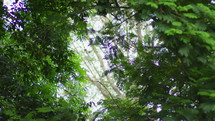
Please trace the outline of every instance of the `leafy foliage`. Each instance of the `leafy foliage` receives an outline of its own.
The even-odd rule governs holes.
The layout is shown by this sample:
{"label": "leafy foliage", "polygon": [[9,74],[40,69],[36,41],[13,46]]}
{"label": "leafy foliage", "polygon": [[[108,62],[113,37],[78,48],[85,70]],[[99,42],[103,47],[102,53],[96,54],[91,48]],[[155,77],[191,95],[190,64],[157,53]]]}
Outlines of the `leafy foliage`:
{"label": "leafy foliage", "polygon": [[[210,1],[189,1],[163,0],[147,1],[149,0],[126,0],[126,8],[121,6],[121,11],[132,11],[134,16],[125,15],[128,19],[113,20],[104,29],[99,32],[101,36],[97,37],[97,41],[106,49],[106,58],[111,62],[109,73],[114,72],[118,85],[126,93],[127,98],[138,99],[137,103],[133,103],[148,109],[143,111],[145,115],[135,115],[138,119],[153,120],[159,119],[160,120],[214,120],[214,103],[214,77],[215,67],[214,62],[215,32],[213,27],[215,21],[213,16],[214,12],[214,4]],[[122,23],[127,22],[129,27],[136,27],[129,23],[140,23],[143,21],[150,21],[148,25],[153,27],[153,34],[147,33],[146,34],[143,41],[136,36],[127,36],[130,34],[135,32],[125,30]],[[119,108],[111,107],[113,104],[110,100],[109,103],[104,103],[104,104],[108,110],[108,120],[135,120],[133,118],[134,114],[119,114],[115,112],[125,112],[123,111],[119,111],[120,107],[124,109],[124,106],[119,106]],[[133,47],[135,49],[137,56],[132,58],[126,55],[125,51],[131,51]],[[130,108],[130,112],[134,112],[138,110]],[[128,119],[121,119],[122,115]],[[113,16],[115,14],[110,12]],[[118,100],[114,102],[117,104]],[[154,43],[158,41],[156,45]]]}
{"label": "leafy foliage", "polygon": [[[69,49],[69,43],[71,39],[69,37],[71,30],[80,38],[89,34],[96,34],[96,38],[91,38],[91,45],[99,45],[103,47],[105,55],[105,59],[109,61],[110,67],[106,74],[113,73],[117,81],[117,85],[126,95],[125,99],[116,97],[112,97],[103,101],[104,109],[96,114],[102,120],[136,120],[140,119],[147,120],[214,120],[215,109],[214,98],[215,93],[214,89],[215,69],[214,55],[215,43],[215,10],[214,3],[210,0],[179,0],[98,0],[91,0],[87,1],[79,0],[70,0],[54,1],[46,0],[42,1],[36,0],[29,0],[15,5],[9,13],[5,11],[0,13],[4,18],[0,21],[1,26],[0,61],[1,66],[0,70],[1,90],[0,116],[2,120],[28,120],[32,119],[43,120],[85,120],[88,104],[84,103],[82,96],[84,92],[80,82],[84,82],[84,72],[80,67],[80,59]],[[85,18],[93,14],[103,16],[109,19],[104,28],[98,31],[90,31]],[[58,96],[58,88],[62,88],[66,94],[64,98]]]}
{"label": "leafy foliage", "polygon": [[[83,96],[85,93],[83,90],[82,83],[85,82],[84,72],[80,66],[80,61],[79,57],[75,55],[73,51],[69,49],[69,44],[71,40],[70,36],[70,32],[74,30],[67,15],[69,14],[70,9],[67,4],[65,7],[61,6],[71,2],[64,1],[60,2],[56,1],[48,1],[30,0],[17,3],[14,4],[10,12],[4,11],[4,25],[5,33],[1,35],[0,54],[0,93],[1,97],[0,104],[0,120],[42,120],[66,120],[70,121],[79,120],[85,120],[88,105],[83,101]],[[83,28],[83,26],[76,25],[80,28]]]}

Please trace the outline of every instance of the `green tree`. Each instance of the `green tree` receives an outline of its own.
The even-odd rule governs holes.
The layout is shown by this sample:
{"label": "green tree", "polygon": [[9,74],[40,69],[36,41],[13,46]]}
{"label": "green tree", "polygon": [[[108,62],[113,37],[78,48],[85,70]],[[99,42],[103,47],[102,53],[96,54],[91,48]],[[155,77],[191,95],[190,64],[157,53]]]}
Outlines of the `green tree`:
{"label": "green tree", "polygon": [[[154,120],[158,119],[163,120],[214,120],[214,77],[215,68],[214,61],[215,36],[214,31],[214,3],[210,1],[192,1],[160,0],[149,1],[149,0],[127,0],[121,3],[117,10],[110,8],[109,13],[113,19],[107,24],[105,28],[100,31],[94,43],[100,43],[106,50],[106,59],[112,63],[111,68],[108,72],[113,72],[118,81],[118,85],[126,94],[128,99],[137,99],[131,104],[124,100],[114,102],[112,99],[104,104],[107,109],[107,115],[104,115],[104,120],[135,120],[139,119],[146,120]],[[136,32],[126,30],[123,23],[127,24],[129,30],[139,26],[145,22],[144,26],[154,28],[143,36],[140,30],[144,30],[144,28],[140,29]],[[127,55],[130,50],[135,50],[137,55],[133,57]],[[134,114],[131,112],[138,112]],[[130,113],[127,113],[128,109]],[[157,111],[159,109],[162,111]]]}
{"label": "green tree", "polygon": [[[49,0],[42,1],[36,0],[27,0],[14,5],[10,13],[5,11],[0,13],[3,16],[1,20],[0,66],[1,82],[0,88],[1,88],[0,116],[2,120],[16,120],[20,119],[25,120],[33,119],[50,120],[85,120],[88,104],[84,103],[83,96],[83,88],[80,83],[86,80],[84,78],[85,73],[80,67],[80,59],[69,49],[70,35],[71,30],[80,39],[90,38],[90,43],[93,49],[97,45],[102,47],[109,64],[109,69],[103,74],[113,73],[119,89],[126,94],[126,98],[120,98],[109,96],[101,102],[104,109],[95,113],[94,120],[98,117],[102,120],[193,120],[214,120],[215,106],[214,102],[215,92],[214,88],[215,70],[214,54],[215,46],[215,14],[214,2],[210,0],[193,0],[189,1],[165,0],[72,0],[53,1]],[[87,16],[99,15],[105,17],[107,21],[102,29],[97,31],[87,26]],[[65,97],[61,98],[57,96],[59,87],[64,90]],[[97,35],[94,38],[90,35]],[[116,86],[110,84],[112,88]]]}
{"label": "green tree", "polygon": [[[0,120],[63,120],[68,121],[81,120],[85,120],[86,116],[87,108],[88,107],[83,98],[84,94],[82,83],[85,82],[85,73],[80,66],[80,59],[73,51],[69,49],[69,44],[71,40],[70,35],[70,31],[77,31],[77,29],[83,30],[85,26],[83,18],[78,18],[81,16],[71,16],[75,18],[68,17],[70,13],[78,12],[72,8],[72,1],[51,1],[30,0],[21,2],[14,3],[10,11],[5,10],[0,12],[2,17],[1,22],[0,59],[0,116]],[[79,21],[75,24],[71,24],[72,20]],[[63,92],[65,94],[59,94],[59,90]]]}

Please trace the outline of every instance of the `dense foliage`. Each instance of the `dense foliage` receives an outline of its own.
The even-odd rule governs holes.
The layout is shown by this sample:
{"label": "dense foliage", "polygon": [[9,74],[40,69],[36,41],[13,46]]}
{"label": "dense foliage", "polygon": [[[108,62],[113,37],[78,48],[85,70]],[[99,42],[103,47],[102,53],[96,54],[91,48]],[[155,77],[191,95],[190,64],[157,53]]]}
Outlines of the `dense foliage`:
{"label": "dense foliage", "polygon": [[[95,37],[90,36],[90,45],[100,45],[106,54],[105,59],[109,61],[110,67],[106,74],[113,73],[117,82],[117,86],[126,94],[126,98],[111,97],[100,102],[105,108],[95,113],[93,119],[104,120],[153,120],[162,120],[166,121],[181,120],[199,121],[206,120],[210,121],[215,120],[215,81],[215,62],[214,58],[215,44],[215,6],[213,1],[209,0],[97,0],[63,0],[59,1],[55,0],[27,0],[16,4],[15,3],[9,13],[5,8],[1,8],[0,16],[3,16],[0,22],[1,26],[0,57],[0,120],[16,120],[20,119],[25,120],[33,119],[48,120],[85,120],[87,109],[87,105],[83,100],[83,89],[80,83],[84,81],[84,72],[80,67],[80,60],[69,47],[70,37],[70,32],[73,32],[77,37],[86,39],[88,35],[95,35]],[[88,26],[86,17],[98,15],[109,19],[101,30],[96,31]],[[64,98],[57,95],[60,88],[65,90],[67,95]]]}
{"label": "dense foliage", "polygon": [[[123,100],[121,99],[111,99],[103,103],[108,110],[107,113],[103,118],[107,120],[136,120],[140,119],[145,120],[198,120],[215,120],[214,96],[215,92],[214,88],[215,70],[214,52],[215,46],[215,31],[214,27],[215,23],[215,6],[212,1],[208,0],[201,1],[195,1],[159,0],[126,0],[124,6],[118,6],[118,10],[112,9],[108,10],[111,15],[115,17],[106,27],[106,28],[100,31],[94,43],[100,43],[106,50],[107,55],[106,58],[112,63],[109,72],[114,72],[115,76],[118,81],[118,85],[126,94],[128,99]],[[127,31],[122,27],[125,21],[131,29],[135,27],[131,22],[136,22],[137,27],[142,22],[147,22],[145,27],[149,26],[153,28],[151,32],[146,33],[143,37],[143,40],[131,31]],[[137,53],[137,56],[132,58],[124,53],[126,51],[130,51],[133,50]]]}
{"label": "dense foliage", "polygon": [[82,29],[84,28],[81,26],[71,25],[71,21],[68,17],[68,11],[72,11],[70,7],[62,7],[61,4],[68,4],[64,1],[60,2],[54,1],[56,2],[34,0],[24,1],[25,2],[14,3],[10,11],[5,6],[2,12],[1,27],[0,56],[0,120],[29,120],[33,119],[42,120],[65,120],[69,121],[80,120],[85,120],[87,108],[87,104],[83,101],[84,92],[81,82],[85,82],[84,72],[80,67],[80,59],[73,51],[69,49],[70,37],[70,33],[72,30],[76,31],[74,27]]}

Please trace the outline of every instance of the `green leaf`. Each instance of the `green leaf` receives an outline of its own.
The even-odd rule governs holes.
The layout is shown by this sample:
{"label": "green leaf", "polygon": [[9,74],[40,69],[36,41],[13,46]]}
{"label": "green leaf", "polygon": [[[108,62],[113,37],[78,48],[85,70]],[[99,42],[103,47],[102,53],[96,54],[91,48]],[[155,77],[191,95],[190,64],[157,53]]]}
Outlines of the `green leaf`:
{"label": "green leaf", "polygon": [[189,5],[185,6],[179,6],[177,7],[179,11],[187,11],[193,8],[193,6],[192,5]]}
{"label": "green leaf", "polygon": [[211,94],[209,96],[213,98],[215,98],[215,93]]}
{"label": "green leaf", "polygon": [[137,113],[142,116],[146,114],[144,111],[145,110],[141,110]]}
{"label": "green leaf", "polygon": [[170,29],[165,31],[165,34],[169,35],[182,34],[184,32],[179,29],[173,28]]}
{"label": "green leaf", "polygon": [[10,110],[6,110],[3,112],[7,115],[12,116],[14,115],[14,112]]}
{"label": "green leaf", "polygon": [[195,31],[196,35],[199,35],[201,38],[206,39],[210,37],[210,34],[206,32],[202,31]]}
{"label": "green leaf", "polygon": [[171,24],[174,26],[179,27],[183,24],[180,22],[179,22],[176,21]]}
{"label": "green leaf", "polygon": [[191,41],[190,38],[182,36],[181,38],[180,36],[180,40],[181,40],[185,43],[187,44],[188,43]]}
{"label": "green leaf", "polygon": [[159,4],[167,6],[171,8],[173,8],[177,7],[177,5],[171,1],[172,2],[159,2]]}
{"label": "green leaf", "polygon": [[44,107],[40,108],[37,108],[37,111],[43,113],[45,113],[53,111],[53,109],[49,107]]}
{"label": "green leaf", "polygon": [[208,81],[212,78],[208,77],[201,77],[203,78],[199,78],[198,81]]}
{"label": "green leaf", "polygon": [[33,111],[29,113],[25,116],[25,119],[31,119],[36,113],[37,112]]}
{"label": "green leaf", "polygon": [[158,5],[156,3],[152,2],[147,2],[146,5],[150,6],[157,9],[158,7]]}
{"label": "green leaf", "polygon": [[183,15],[189,18],[195,19],[199,17],[195,14],[193,13],[184,13]]}
{"label": "green leaf", "polygon": [[200,91],[199,93],[198,91],[198,95],[207,96],[211,95],[209,93],[204,91]]}

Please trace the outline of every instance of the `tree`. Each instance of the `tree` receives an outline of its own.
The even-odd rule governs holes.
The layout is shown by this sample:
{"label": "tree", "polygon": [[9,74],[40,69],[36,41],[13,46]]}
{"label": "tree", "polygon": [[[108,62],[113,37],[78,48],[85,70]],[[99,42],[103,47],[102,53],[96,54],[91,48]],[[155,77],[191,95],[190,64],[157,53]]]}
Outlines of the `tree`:
{"label": "tree", "polygon": [[[34,1],[30,0],[26,1],[15,3],[9,12],[5,9],[1,15],[3,16],[1,20],[1,31],[5,33],[1,33],[0,50],[0,89],[0,120],[66,120],[70,121],[79,120],[85,120],[88,105],[83,99],[84,93],[82,83],[85,82],[85,73],[80,66],[80,59],[73,51],[69,49],[70,33],[75,25],[71,25],[68,15],[71,8],[67,7],[70,2],[64,1],[59,2],[57,1]],[[59,94],[59,90],[64,90],[64,94]],[[83,26],[78,25],[78,28],[82,30]]]}
{"label": "tree", "polygon": [[[214,120],[214,109],[212,108],[214,105],[214,89],[212,85],[214,85],[214,43],[214,8],[214,4],[210,1],[177,1],[161,0],[157,1],[139,0],[140,1],[126,0],[123,5],[119,4],[118,10],[110,7],[107,14],[111,14],[113,18],[101,32],[95,41],[100,43],[106,49],[107,57],[111,64],[110,72],[114,72],[115,76],[118,81],[118,85],[126,94],[128,99],[138,99],[132,105],[118,99],[104,103],[109,115],[104,116],[104,119],[113,120],[134,120],[138,119],[149,120]],[[128,24],[128,27],[133,28],[135,24],[136,26],[145,21],[147,24],[145,25],[153,28],[152,33],[146,33],[142,38],[140,32],[135,33],[131,31],[126,31],[123,27],[125,23],[133,22],[134,24]],[[135,57],[128,56],[126,52],[134,49],[138,55]],[[130,112],[137,112],[134,114]],[[128,109],[130,113],[127,113]]]}
{"label": "tree", "polygon": [[[68,39],[71,31],[77,37],[83,39],[87,38],[101,65],[102,63],[97,46],[101,46],[109,67],[103,74],[113,73],[115,81],[109,79],[107,84],[97,85],[102,93],[107,98],[102,101],[103,109],[95,114],[94,119],[107,120],[208,120],[214,120],[214,97],[215,93],[214,88],[214,74],[215,70],[214,53],[215,46],[214,21],[214,2],[210,0],[181,1],[173,0],[104,0],[89,0],[49,1],[29,0],[19,4],[21,7],[14,6],[12,11],[8,14],[5,10],[4,17],[2,30],[1,53],[0,59],[1,69],[1,80],[6,80],[1,82],[2,93],[1,100],[0,113],[2,118],[13,120],[21,119],[74,120],[85,120],[85,112],[90,104],[86,104],[80,96],[83,92],[80,82],[85,80],[84,77],[85,74],[81,68],[78,57],[69,48],[69,40],[74,38]],[[104,27],[98,31],[88,27],[87,16],[99,15],[106,19]],[[126,98],[120,98],[104,92],[105,88],[112,89],[125,93]],[[57,90],[60,86],[63,88],[67,95],[65,98],[57,98]],[[92,82],[96,82],[92,77],[88,75],[88,79]],[[117,85],[110,84],[117,80]],[[33,102],[35,107],[30,106]],[[87,59],[83,62],[90,62]]]}

